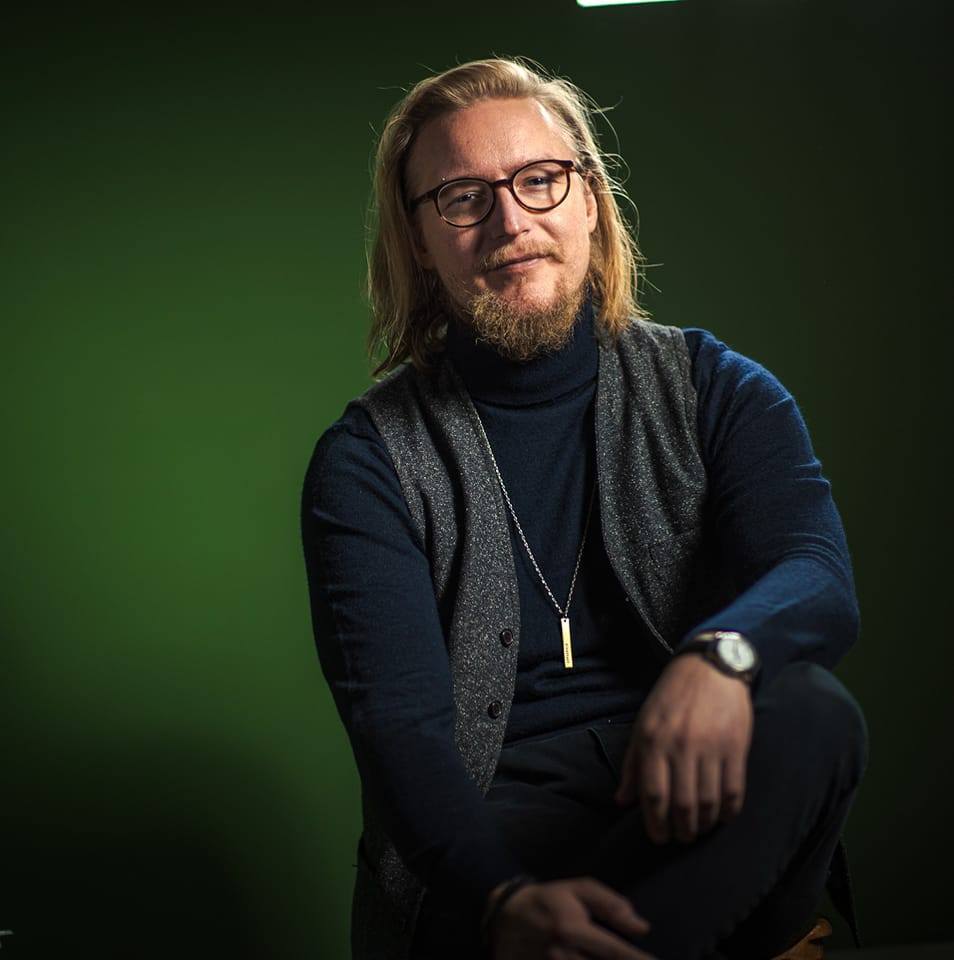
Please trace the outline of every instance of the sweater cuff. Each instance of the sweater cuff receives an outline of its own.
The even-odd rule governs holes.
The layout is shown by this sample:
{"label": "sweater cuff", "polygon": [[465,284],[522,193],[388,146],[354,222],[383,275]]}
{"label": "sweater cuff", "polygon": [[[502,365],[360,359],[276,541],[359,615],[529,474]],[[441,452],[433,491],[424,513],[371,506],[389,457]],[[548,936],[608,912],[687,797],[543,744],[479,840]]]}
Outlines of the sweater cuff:
{"label": "sweater cuff", "polygon": [[527,872],[526,866],[505,847],[501,846],[494,850],[482,850],[479,855],[468,855],[462,850],[453,854],[432,882],[431,889],[436,902],[444,905],[463,917],[474,932],[478,931],[490,892],[503,881]]}

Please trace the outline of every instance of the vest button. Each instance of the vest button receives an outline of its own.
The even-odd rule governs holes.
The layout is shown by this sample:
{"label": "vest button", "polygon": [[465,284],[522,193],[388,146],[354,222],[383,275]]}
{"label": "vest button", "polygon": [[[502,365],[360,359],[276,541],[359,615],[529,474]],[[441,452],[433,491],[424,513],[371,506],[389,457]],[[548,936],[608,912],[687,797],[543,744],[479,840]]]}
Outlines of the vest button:
{"label": "vest button", "polygon": [[494,719],[500,716],[502,709],[501,701],[495,700],[488,705],[487,711],[489,716]]}
{"label": "vest button", "polygon": [[500,633],[499,638],[501,643],[504,647],[508,647],[512,645],[514,638],[512,631],[508,629],[505,629]]}

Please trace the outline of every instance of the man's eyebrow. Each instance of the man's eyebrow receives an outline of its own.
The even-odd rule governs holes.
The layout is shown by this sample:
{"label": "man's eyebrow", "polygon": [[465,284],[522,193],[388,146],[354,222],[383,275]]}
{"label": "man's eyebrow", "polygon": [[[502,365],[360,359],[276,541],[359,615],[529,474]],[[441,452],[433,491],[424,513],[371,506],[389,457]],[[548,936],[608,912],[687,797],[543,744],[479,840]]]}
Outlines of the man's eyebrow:
{"label": "man's eyebrow", "polygon": [[[507,168],[511,175],[526,165],[542,160],[551,159],[549,155],[537,155],[535,154],[516,161]],[[482,177],[469,171],[468,172],[442,177],[440,182],[443,183],[458,179],[474,179],[495,180],[499,178]]]}

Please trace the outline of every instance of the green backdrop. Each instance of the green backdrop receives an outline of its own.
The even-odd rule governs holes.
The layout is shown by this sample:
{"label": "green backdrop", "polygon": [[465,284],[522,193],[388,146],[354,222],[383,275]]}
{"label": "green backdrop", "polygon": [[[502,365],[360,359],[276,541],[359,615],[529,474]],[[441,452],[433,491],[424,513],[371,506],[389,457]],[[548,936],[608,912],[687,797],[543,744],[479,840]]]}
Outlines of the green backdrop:
{"label": "green backdrop", "polygon": [[[0,904],[3,956],[116,956],[345,957],[360,793],[352,756],[314,653],[298,527],[300,482],[316,438],[368,382],[363,240],[372,136],[401,90],[428,72],[494,52],[533,56],[609,104],[651,268],[648,304],[660,323],[703,326],[773,370],[798,398],[847,527],[862,609],[862,640],[837,670],[867,712],[871,760],[847,833],[863,931],[871,943],[949,939],[951,650],[945,612],[947,382],[949,193],[942,3],[728,0],[582,10],[569,0],[527,6],[492,0],[461,10],[418,4],[151,13],[139,5],[3,17],[0,185],[0,419],[5,457],[0,471],[2,840]],[[618,148],[604,123],[604,147]]]}

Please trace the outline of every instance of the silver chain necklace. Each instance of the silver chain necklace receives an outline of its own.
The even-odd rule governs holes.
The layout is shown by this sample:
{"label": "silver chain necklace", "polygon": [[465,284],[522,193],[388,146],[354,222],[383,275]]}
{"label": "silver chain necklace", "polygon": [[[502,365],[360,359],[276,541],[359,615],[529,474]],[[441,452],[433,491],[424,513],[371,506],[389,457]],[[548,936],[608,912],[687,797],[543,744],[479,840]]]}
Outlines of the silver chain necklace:
{"label": "silver chain necklace", "polygon": [[502,477],[488,437],[479,414],[474,408],[480,430],[487,448],[506,503],[513,519],[523,545],[542,584],[560,617],[564,663],[565,669],[573,668],[573,663],[569,614],[569,608],[586,540],[597,485],[595,480],[591,491],[583,534],[565,606],[561,608],[544,577],[529,545],[516,514]]}

